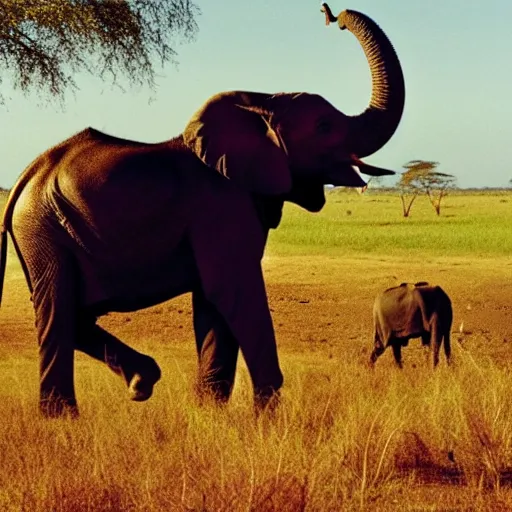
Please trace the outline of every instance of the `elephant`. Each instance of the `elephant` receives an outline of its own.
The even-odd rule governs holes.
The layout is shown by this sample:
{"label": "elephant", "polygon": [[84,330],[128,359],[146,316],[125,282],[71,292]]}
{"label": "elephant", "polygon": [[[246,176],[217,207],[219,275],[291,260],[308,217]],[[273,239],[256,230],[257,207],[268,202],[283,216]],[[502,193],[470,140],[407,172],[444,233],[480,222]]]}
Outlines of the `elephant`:
{"label": "elephant", "polygon": [[284,201],[294,202],[309,212],[318,212],[325,204],[324,185],[364,187],[361,173],[376,176],[395,173],[360,160],[381,148],[393,135],[401,118],[406,95],[401,66],[392,44],[379,26],[363,13],[345,10],[337,17],[340,28],[353,32],[366,54],[372,75],[372,96],[367,110],[348,117],[317,93],[273,93],[229,91],[213,95],[194,113],[181,134],[160,143],[144,143],[118,138],[89,127],[46,151],[30,164],[12,188],[4,212],[1,231],[0,296],[5,272],[8,233],[14,246],[31,292],[39,347],[40,375],[39,409],[44,417],[78,416],[74,382],[74,350],[81,351],[104,363],[125,380],[131,400],[147,401],[162,374],[156,360],[129,347],[97,324],[98,318],[110,312],[130,312],[158,304],[186,293],[192,293],[193,323],[198,360],[197,389],[200,396],[210,396],[224,404],[232,393],[239,348],[245,360],[253,386],[255,410],[261,412],[278,403],[283,381],[261,263],[269,231],[280,224]]}
{"label": "elephant", "polygon": [[431,346],[433,352],[433,364],[435,369],[439,362],[439,353],[441,345],[444,340],[444,350],[448,365],[451,357],[450,335],[453,317],[451,300],[443,289],[439,286],[430,286],[428,282],[423,281],[415,284],[403,283],[396,287],[389,288],[375,298],[373,310],[374,330],[374,348],[370,358],[370,365],[373,367],[378,357],[391,345],[396,365],[402,369],[401,348],[407,346],[410,339],[421,337],[423,347]]}

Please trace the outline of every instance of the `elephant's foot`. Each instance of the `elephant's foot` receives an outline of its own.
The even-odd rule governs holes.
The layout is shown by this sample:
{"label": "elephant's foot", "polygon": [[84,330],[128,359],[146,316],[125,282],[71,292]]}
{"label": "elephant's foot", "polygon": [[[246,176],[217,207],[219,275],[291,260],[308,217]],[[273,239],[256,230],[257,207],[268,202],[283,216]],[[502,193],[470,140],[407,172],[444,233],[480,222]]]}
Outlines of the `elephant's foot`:
{"label": "elephant's foot", "polygon": [[131,401],[147,401],[152,395],[154,385],[161,379],[161,371],[154,359],[148,357],[148,362],[145,367],[134,373],[128,385],[128,390]]}
{"label": "elephant's foot", "polygon": [[206,379],[198,378],[195,387],[195,391],[199,406],[202,406],[208,404],[214,404],[220,406],[226,405],[230,398],[233,386],[232,381],[210,381]]}
{"label": "elephant's foot", "polygon": [[255,394],[254,407],[256,418],[263,414],[263,415],[273,417],[280,403],[280,391],[278,390],[269,389],[268,391],[262,392]]}
{"label": "elephant's foot", "polygon": [[42,398],[40,401],[39,407],[41,415],[46,419],[67,418],[72,419],[76,419],[79,417],[79,413],[77,405],[74,399],[53,398]]}

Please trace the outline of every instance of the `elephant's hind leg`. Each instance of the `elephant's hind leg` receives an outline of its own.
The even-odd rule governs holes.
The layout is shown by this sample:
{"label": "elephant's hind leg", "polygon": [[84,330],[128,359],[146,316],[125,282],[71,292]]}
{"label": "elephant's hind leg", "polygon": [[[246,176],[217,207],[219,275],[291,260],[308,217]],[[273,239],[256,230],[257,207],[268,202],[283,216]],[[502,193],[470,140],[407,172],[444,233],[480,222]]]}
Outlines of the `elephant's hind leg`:
{"label": "elephant's hind leg", "polygon": [[160,380],[161,372],[159,367],[153,358],[136,351],[96,324],[96,320],[93,316],[82,317],[80,324],[80,333],[77,339],[77,349],[98,360],[105,363],[115,373],[123,377],[128,387],[130,398],[135,401],[145,401],[151,397],[154,385]]}
{"label": "elephant's hind leg", "polygon": [[443,333],[441,331],[441,326],[437,314],[434,314],[431,321],[430,325],[431,333],[431,343],[433,354],[433,368],[437,367],[439,360],[440,345],[441,345]]}
{"label": "elephant's hind leg", "polygon": [[451,347],[450,334],[451,326],[445,330],[443,337],[444,343],[444,349],[447,362],[449,365],[451,362]]}
{"label": "elephant's hind leg", "polygon": [[198,370],[197,391],[200,399],[206,396],[211,396],[219,402],[226,402],[230,397],[234,383],[239,346],[224,319],[210,302],[204,296],[200,291],[194,291],[193,296],[193,317],[199,366]]}
{"label": "elephant's hind leg", "polygon": [[75,417],[78,413],[74,387],[74,347],[77,334],[78,284],[75,262],[69,254],[59,249],[32,239],[30,244],[21,242],[22,253],[27,265],[32,289],[32,298],[39,344],[40,376],[40,410],[46,417],[56,417],[68,413]]}

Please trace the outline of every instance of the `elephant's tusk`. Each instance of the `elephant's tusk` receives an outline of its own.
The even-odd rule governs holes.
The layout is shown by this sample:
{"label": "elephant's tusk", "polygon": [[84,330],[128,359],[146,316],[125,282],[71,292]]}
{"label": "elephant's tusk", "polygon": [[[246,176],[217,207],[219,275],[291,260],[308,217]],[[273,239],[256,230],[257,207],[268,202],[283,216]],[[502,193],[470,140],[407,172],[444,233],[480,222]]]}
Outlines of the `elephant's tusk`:
{"label": "elephant's tusk", "polygon": [[322,3],[321,8],[321,12],[325,12],[326,25],[328,26],[331,22],[335,22],[337,21],[337,17],[333,15],[331,10],[327,3]]}

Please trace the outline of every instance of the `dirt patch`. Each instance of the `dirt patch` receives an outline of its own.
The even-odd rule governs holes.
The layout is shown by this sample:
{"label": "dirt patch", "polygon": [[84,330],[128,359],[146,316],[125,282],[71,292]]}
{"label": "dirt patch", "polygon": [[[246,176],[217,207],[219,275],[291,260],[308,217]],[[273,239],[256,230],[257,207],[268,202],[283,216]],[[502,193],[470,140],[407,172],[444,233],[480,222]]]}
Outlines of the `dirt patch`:
{"label": "dirt patch", "polygon": [[[348,349],[348,354],[365,353],[371,348],[372,332],[372,307],[375,296],[384,289],[404,282],[416,282],[422,280],[441,285],[452,299],[454,314],[452,333],[453,342],[459,341],[466,349],[477,350],[497,361],[508,362],[512,354],[512,283],[509,278],[512,268],[509,259],[498,260],[450,258],[427,261],[409,261],[391,258],[323,258],[289,257],[285,258],[268,258],[265,262],[268,295],[280,344],[288,348],[323,345]],[[407,348],[403,354],[407,359]]]}
{"label": "dirt patch", "polygon": [[[498,363],[507,364],[512,356],[512,263],[510,259],[478,259],[450,258],[413,261],[397,258],[375,257],[352,258],[342,257],[277,257],[267,256],[264,261],[267,290],[280,350],[297,352],[320,351],[327,355],[365,362],[372,345],[372,307],[375,296],[385,288],[404,282],[426,281],[441,285],[452,299],[454,311],[453,343],[459,341],[465,349],[477,351]],[[145,343],[187,343],[193,349],[193,338],[190,296],[186,295],[155,307],[129,314],[111,314],[100,319],[101,324],[135,346]],[[36,350],[36,340],[32,308],[29,295],[19,264],[11,259],[12,264],[8,270],[0,319],[0,351],[12,352],[13,348]],[[420,344],[412,342],[404,352],[404,361],[407,365],[408,352],[413,353]],[[378,364],[392,364],[392,357],[385,354]]]}

